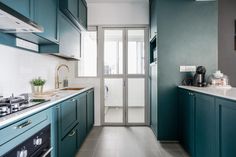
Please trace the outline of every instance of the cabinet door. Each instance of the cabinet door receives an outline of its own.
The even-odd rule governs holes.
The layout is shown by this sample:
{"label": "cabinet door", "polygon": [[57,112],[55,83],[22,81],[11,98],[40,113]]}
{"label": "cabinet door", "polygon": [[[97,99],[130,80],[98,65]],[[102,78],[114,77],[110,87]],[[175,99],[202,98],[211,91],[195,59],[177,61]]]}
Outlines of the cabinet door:
{"label": "cabinet door", "polygon": [[85,1],[83,0],[79,0],[78,3],[79,3],[78,8],[78,15],[79,23],[85,28],[83,29],[87,29],[87,5]]}
{"label": "cabinet door", "polygon": [[57,12],[58,0],[33,0],[34,11],[33,12],[33,20],[44,28],[44,32],[42,33],[37,33],[38,35],[43,37],[51,41],[56,42],[58,41],[57,22]]}
{"label": "cabinet door", "polygon": [[73,16],[73,18],[77,19],[78,13],[78,1],[80,0],[59,0],[59,2],[60,10],[64,13],[66,13],[66,15],[69,14],[69,16]]}
{"label": "cabinet door", "polygon": [[91,90],[87,92],[87,133],[92,129],[94,122],[94,90]]}
{"label": "cabinet door", "polygon": [[157,109],[158,101],[157,103],[158,99],[157,86],[157,65],[152,65],[150,69],[151,75],[150,83],[151,91],[150,90],[151,94],[151,106],[150,110],[151,112],[150,119],[151,124],[150,124],[153,131],[156,136],[157,136],[158,130],[157,126],[158,116],[157,117],[158,111],[158,107]]}
{"label": "cabinet door", "polygon": [[195,129],[195,133],[196,147],[195,145],[196,150],[195,155],[196,153],[196,157],[215,157],[216,155],[216,131],[215,112],[215,103],[214,98],[215,97],[202,94],[196,94],[196,109],[195,113],[196,115],[195,123],[196,121]]}
{"label": "cabinet door", "polygon": [[77,141],[78,129],[74,128],[76,129],[72,129],[65,137],[61,142],[60,145],[60,157],[74,157],[77,151]]}
{"label": "cabinet door", "polygon": [[151,39],[156,35],[157,31],[157,0],[151,0],[150,7],[150,37]]}
{"label": "cabinet door", "polygon": [[0,0],[0,2],[1,2],[11,8],[23,15],[29,18],[30,18],[30,0]]}
{"label": "cabinet door", "polygon": [[179,113],[180,117],[179,121],[180,127],[180,141],[183,146],[185,149],[190,155],[190,156],[194,156],[194,122],[195,112],[194,114],[195,106],[195,98],[194,93],[193,93],[189,91],[180,89],[179,92],[178,98],[179,102]]}
{"label": "cabinet door", "polygon": [[223,157],[231,157],[236,156],[236,151],[235,147],[236,143],[236,132],[235,134],[236,126],[236,121],[235,123],[236,117],[236,102],[231,101],[227,100],[220,99],[216,99],[217,110],[217,144],[218,156]]}
{"label": "cabinet door", "polygon": [[59,14],[59,20],[60,38],[60,53],[61,53],[65,56],[73,58],[77,58],[77,60],[80,56],[80,39],[81,35],[79,30],[78,30],[76,26],[74,26],[68,18],[62,14]]}
{"label": "cabinet door", "polygon": [[51,155],[54,157],[57,157],[58,155],[58,141],[59,141],[61,140],[57,138],[59,137],[58,135],[60,115],[60,103],[59,105],[53,106],[51,109],[52,114],[51,115],[51,144],[53,148]]}
{"label": "cabinet door", "polygon": [[87,134],[87,130],[86,127],[87,129],[86,123],[87,119],[87,115],[86,111],[87,107],[86,98],[86,93],[84,93],[80,94],[80,95],[76,97],[77,101],[77,110],[79,126],[78,127],[78,147],[79,149],[85,139]]}
{"label": "cabinet door", "polygon": [[65,136],[77,123],[78,119],[77,118],[77,106],[76,99],[72,98],[73,99],[70,99],[61,103],[60,112],[61,133],[61,138]]}

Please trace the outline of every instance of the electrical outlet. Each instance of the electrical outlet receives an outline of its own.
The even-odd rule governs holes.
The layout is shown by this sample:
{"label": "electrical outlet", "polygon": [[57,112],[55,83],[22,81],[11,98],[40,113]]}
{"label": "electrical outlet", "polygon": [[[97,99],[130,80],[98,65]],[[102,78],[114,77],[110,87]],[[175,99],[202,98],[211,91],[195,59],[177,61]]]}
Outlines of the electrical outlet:
{"label": "electrical outlet", "polygon": [[180,66],[180,72],[195,72],[196,70],[196,66]]}

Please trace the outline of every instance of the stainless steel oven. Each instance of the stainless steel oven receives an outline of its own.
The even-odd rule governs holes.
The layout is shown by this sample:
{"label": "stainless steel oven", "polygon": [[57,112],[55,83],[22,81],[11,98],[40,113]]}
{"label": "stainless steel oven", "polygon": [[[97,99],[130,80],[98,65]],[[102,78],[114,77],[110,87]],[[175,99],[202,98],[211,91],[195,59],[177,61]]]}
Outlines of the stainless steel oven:
{"label": "stainless steel oven", "polygon": [[47,126],[20,144],[2,156],[5,157],[50,157],[51,155],[52,148],[50,143],[51,139],[50,134],[50,125]]}

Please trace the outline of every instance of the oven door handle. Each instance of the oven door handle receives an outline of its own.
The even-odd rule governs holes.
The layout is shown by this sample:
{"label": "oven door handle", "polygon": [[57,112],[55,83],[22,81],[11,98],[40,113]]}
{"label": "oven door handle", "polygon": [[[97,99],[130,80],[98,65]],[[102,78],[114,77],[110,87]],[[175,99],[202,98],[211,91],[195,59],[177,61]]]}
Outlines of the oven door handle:
{"label": "oven door handle", "polygon": [[53,149],[53,147],[52,147],[48,149],[41,157],[46,157]]}

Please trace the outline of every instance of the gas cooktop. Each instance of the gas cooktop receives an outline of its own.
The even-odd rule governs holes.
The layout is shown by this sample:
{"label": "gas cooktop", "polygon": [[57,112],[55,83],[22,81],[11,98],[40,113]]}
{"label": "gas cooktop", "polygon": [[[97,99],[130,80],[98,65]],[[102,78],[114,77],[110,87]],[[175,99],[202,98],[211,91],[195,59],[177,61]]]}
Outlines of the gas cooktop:
{"label": "gas cooktop", "polygon": [[0,99],[0,117],[6,116],[10,114],[15,113],[17,112],[33,106],[49,101],[50,100],[42,99],[29,99],[28,95],[27,94],[23,94],[23,95],[16,97],[15,98],[13,94],[11,97],[5,98]]}

